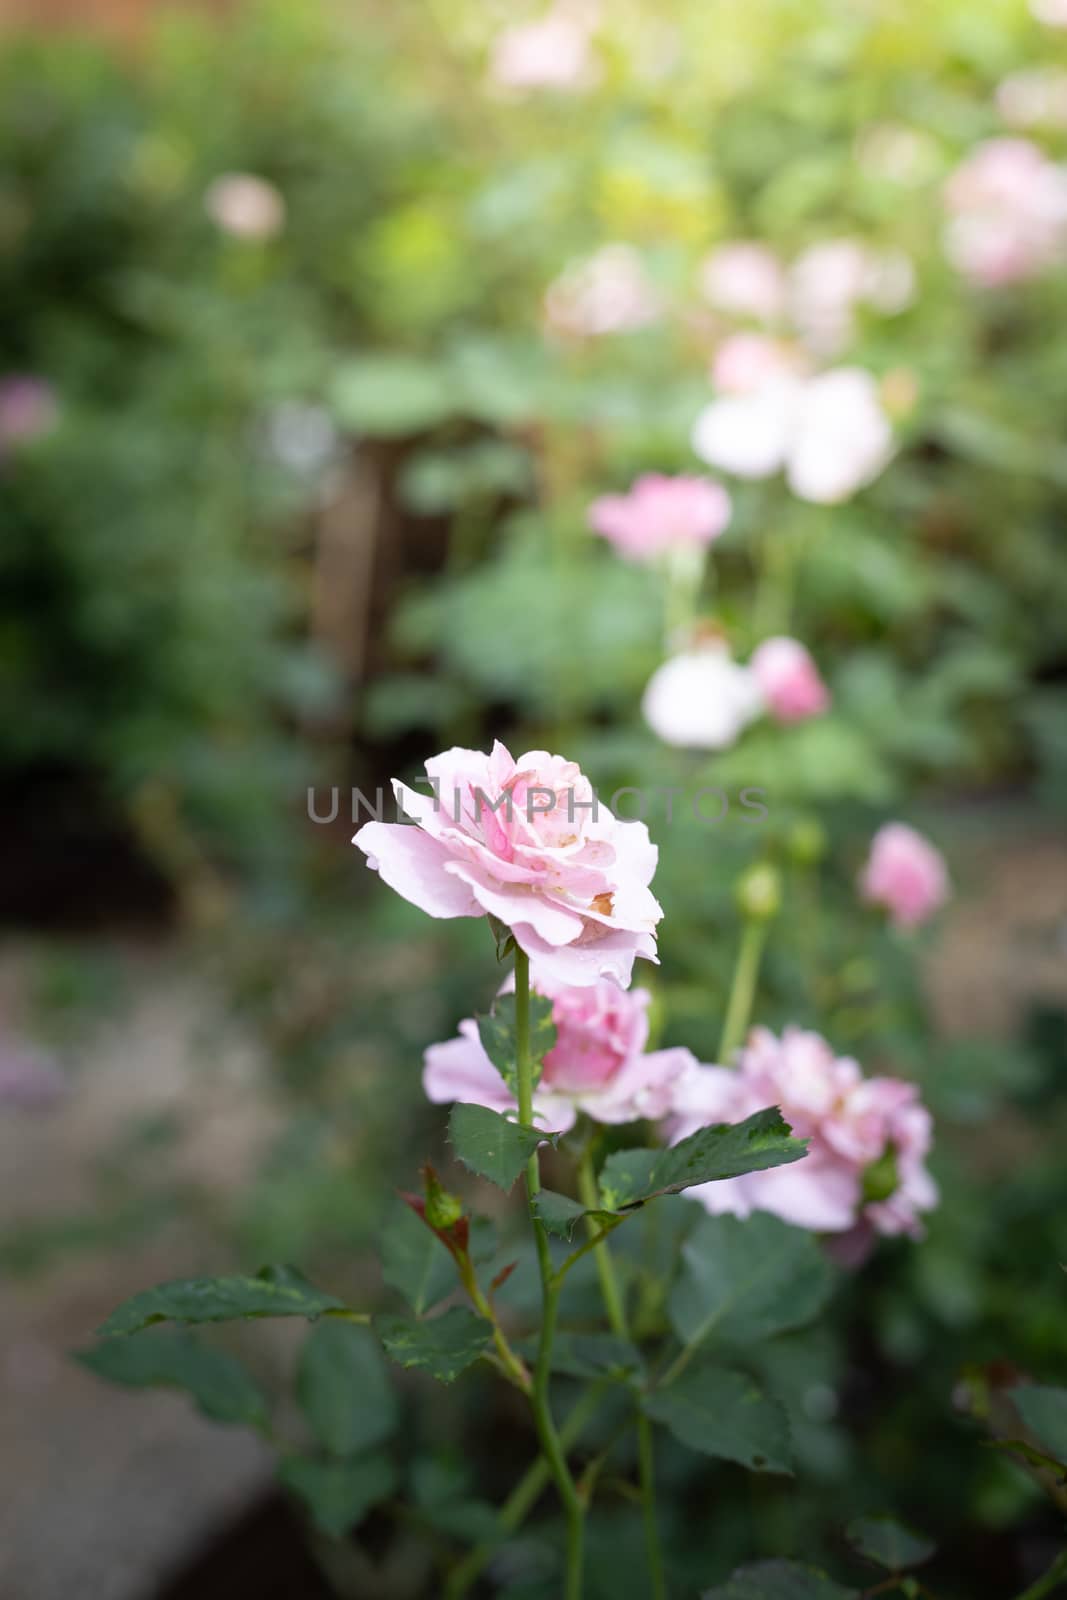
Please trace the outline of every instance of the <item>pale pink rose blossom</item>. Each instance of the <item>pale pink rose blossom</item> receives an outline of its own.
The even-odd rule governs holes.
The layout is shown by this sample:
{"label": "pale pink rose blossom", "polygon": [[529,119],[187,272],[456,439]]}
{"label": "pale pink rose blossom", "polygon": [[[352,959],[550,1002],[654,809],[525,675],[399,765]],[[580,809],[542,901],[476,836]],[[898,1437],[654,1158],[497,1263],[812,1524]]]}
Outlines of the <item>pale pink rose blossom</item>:
{"label": "pale pink rose blossom", "polygon": [[55,424],[58,408],[54,391],[45,380],[32,375],[8,374],[0,378],[0,458],[14,447],[30,443],[48,433]]}
{"label": "pale pink rose blossom", "polygon": [[786,304],[786,282],[784,268],[769,247],[754,241],[731,241],[720,246],[705,259],[700,270],[700,283],[704,297],[714,309],[734,316],[747,317],[763,322],[773,322],[783,315]]}
{"label": "pale pink rose blossom", "polygon": [[945,204],[949,214],[944,237],[945,250],[953,265],[979,286],[994,287],[1029,280],[1067,259],[1067,169],[1054,163],[1033,143],[1023,138],[997,138],[980,143],[950,177],[945,188]]}
{"label": "pale pink rose blossom", "polygon": [[642,701],[643,716],[654,733],[667,744],[683,748],[721,750],[733,745],[747,726],[761,714],[764,708],[760,690],[752,670],[734,661],[725,645],[719,642],[673,656],[656,671],[646,687]]}
{"label": "pale pink rose blossom", "polygon": [[[913,1084],[887,1077],[865,1078],[855,1060],[838,1057],[820,1035],[789,1026],[779,1038],[763,1027],[753,1030],[734,1070],[716,1066],[696,1068],[680,1080],[674,1095],[674,1115],[667,1128],[673,1142],[713,1122],[738,1122],[765,1106],[778,1105],[796,1137],[810,1140],[808,1155],[795,1164],[696,1187],[685,1192],[715,1214],[769,1211],[798,1226],[833,1234],[865,1232],[921,1234],[921,1213],[937,1205],[937,1189],[924,1163],[931,1144],[931,1120]],[[886,1198],[880,1192],[886,1173],[872,1194],[865,1186],[865,1176],[891,1156],[896,1182]]]}
{"label": "pale pink rose blossom", "polygon": [[764,334],[752,332],[739,332],[729,336],[715,350],[709,375],[715,388],[723,394],[749,394],[780,378],[789,380],[803,375],[806,369],[805,359],[799,348]]}
{"label": "pale pink rose blossom", "polygon": [[574,92],[590,87],[596,81],[597,73],[591,50],[591,38],[595,15],[589,6],[560,3],[535,20],[507,28],[494,40],[489,63],[489,78],[492,85],[511,94],[543,89]]}
{"label": "pale pink rose blossom", "polygon": [[649,562],[681,547],[705,547],[720,536],[730,519],[731,497],[721,485],[705,477],[647,474],[637,479],[627,494],[602,495],[589,506],[588,519],[592,530],[610,541],[624,558],[636,562]]}
{"label": "pale pink rose blossom", "polygon": [[884,825],[875,835],[860,881],[863,898],[886,907],[895,926],[912,929],[929,919],[949,897],[949,882],[943,857],[929,841],[908,825],[898,822]]}
{"label": "pale pink rose blossom", "polygon": [[845,238],[822,241],[803,252],[790,269],[790,303],[793,320],[809,348],[824,358],[839,355],[854,335],[856,309],[863,304],[885,315],[895,315],[907,308],[915,296],[915,272],[910,258],[900,251],[878,253],[855,239]]}
{"label": "pale pink rose blossom", "polygon": [[[590,986],[574,987],[538,983],[537,990],[551,1000],[558,1039],[544,1059],[542,1075],[533,1097],[534,1122],[549,1132],[569,1130],[581,1112],[605,1124],[647,1119],[658,1120],[669,1112],[677,1084],[698,1066],[688,1049],[676,1048],[646,1053],[649,994],[643,989],[623,990],[607,977]],[[481,1044],[476,1021],[468,1019],[460,1023],[459,1037],[430,1047],[425,1053],[424,1090],[434,1103],[462,1102],[483,1105],[506,1114],[517,1110],[516,1101]]]}
{"label": "pale pink rose blossom", "polygon": [[544,751],[527,752],[516,761],[498,740],[490,754],[455,747],[425,763],[434,795],[421,795],[393,780],[398,804],[415,825],[368,821],[352,840],[391,887],[434,918],[492,915],[504,923],[530,958],[536,981],[589,985],[604,974],[628,985],[635,956],[656,960],[655,928],[663,913],[649,887],[658,856],[642,821],[619,822],[599,800],[576,764]]}
{"label": "pale pink rose blossom", "polygon": [[829,694],[810,653],[799,641],[786,637],[774,637],[764,641],[758,646],[751,659],[751,669],[772,717],[783,723],[797,722],[825,712],[829,704]]}
{"label": "pale pink rose blossom", "polygon": [[286,209],[283,196],[272,183],[253,174],[241,173],[226,173],[212,182],[205,193],[204,202],[208,214],[220,229],[236,238],[258,241],[267,240],[280,233],[284,226]]}
{"label": "pale pink rose blossom", "polygon": [[1011,74],[998,85],[996,91],[997,109],[1006,123],[1019,128],[1044,127],[1067,128],[1067,70],[1050,66],[1027,69]]}
{"label": "pale pink rose blossom", "polygon": [[845,500],[880,474],[892,456],[892,432],[875,379],[863,369],[841,366],[809,379],[777,378],[748,395],[725,396],[714,401],[701,412],[693,427],[692,444],[697,455],[714,467],[748,478],[762,478],[784,468],[789,486],[800,498],[827,505]]}
{"label": "pale pink rose blossom", "polygon": [[662,300],[647,276],[641,254],[629,244],[614,243],[606,245],[586,259],[571,263],[547,289],[544,301],[545,319],[550,332],[582,338],[635,331],[657,321],[663,313]]}

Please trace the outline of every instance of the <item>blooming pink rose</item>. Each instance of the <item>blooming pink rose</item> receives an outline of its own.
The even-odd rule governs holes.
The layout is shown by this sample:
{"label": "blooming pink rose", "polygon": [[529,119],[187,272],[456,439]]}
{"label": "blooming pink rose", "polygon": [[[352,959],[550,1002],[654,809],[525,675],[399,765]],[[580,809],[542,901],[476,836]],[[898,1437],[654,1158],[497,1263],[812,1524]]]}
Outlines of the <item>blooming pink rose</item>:
{"label": "blooming pink rose", "polygon": [[529,751],[516,762],[499,741],[490,754],[455,747],[425,763],[434,795],[420,795],[394,780],[396,800],[415,824],[365,823],[353,840],[392,888],[433,917],[492,915],[504,923],[531,961],[538,981],[590,985],[604,974],[628,985],[636,955],[656,960],[655,928],[663,912],[649,888],[658,856],[643,822],[620,822],[601,804],[576,764],[544,751]]}
{"label": "blooming pink rose", "polygon": [[761,643],[752,656],[750,665],[756,681],[772,716],[783,723],[800,721],[825,712],[829,703],[829,694],[807,649],[796,640],[786,637],[773,637]]}
{"label": "blooming pink rose", "polygon": [[865,900],[886,906],[893,922],[899,927],[912,928],[926,921],[948,898],[949,888],[944,859],[934,846],[914,829],[904,823],[890,823],[882,827],[873,838],[869,857],[861,876],[861,889]]}
{"label": "blooming pink rose", "polygon": [[744,1216],[755,1210],[771,1211],[790,1223],[822,1232],[851,1235],[855,1230],[919,1234],[921,1213],[937,1204],[937,1189],[924,1164],[931,1142],[931,1118],[919,1101],[916,1085],[885,1077],[865,1079],[856,1061],[838,1057],[819,1035],[790,1026],[779,1038],[764,1028],[754,1029],[734,1071],[719,1067],[699,1067],[683,1076],[676,1088],[670,1134],[675,1141],[715,1121],[738,1122],[762,1107],[778,1105],[796,1137],[809,1139],[809,1153],[801,1162],[687,1190],[711,1212]]}
{"label": "blooming pink rose", "polygon": [[731,241],[722,245],[706,258],[701,269],[701,286],[705,297],[716,310],[737,316],[746,316],[768,323],[778,318],[785,308],[786,288],[784,272],[776,256],[765,245],[752,241]]}
{"label": "blooming pink rose", "polygon": [[1063,261],[1067,255],[1067,170],[1051,161],[1035,144],[1023,138],[997,138],[980,143],[951,176],[944,191],[949,218],[945,234],[945,249],[952,263],[975,283],[989,287],[1027,280]]}
{"label": "blooming pink rose", "polygon": [[[551,999],[558,1040],[546,1056],[533,1103],[535,1122],[549,1131],[567,1131],[580,1111],[603,1123],[620,1123],[647,1118],[659,1119],[669,1112],[675,1085],[698,1065],[688,1050],[676,1048],[646,1054],[648,993],[642,989],[624,991],[610,979],[600,979],[593,986],[573,987],[538,982],[537,989]],[[482,1047],[476,1022],[468,1018],[460,1024],[459,1037],[426,1050],[423,1084],[428,1098],[435,1103],[462,1102],[484,1105],[503,1113],[516,1111],[516,1101]]]}
{"label": "blooming pink rose", "polygon": [[604,495],[593,502],[588,511],[589,524],[595,532],[608,539],[623,556],[632,561],[644,562],[683,546],[707,546],[721,535],[730,518],[731,500],[723,486],[705,477],[647,474],[637,479],[626,495]]}

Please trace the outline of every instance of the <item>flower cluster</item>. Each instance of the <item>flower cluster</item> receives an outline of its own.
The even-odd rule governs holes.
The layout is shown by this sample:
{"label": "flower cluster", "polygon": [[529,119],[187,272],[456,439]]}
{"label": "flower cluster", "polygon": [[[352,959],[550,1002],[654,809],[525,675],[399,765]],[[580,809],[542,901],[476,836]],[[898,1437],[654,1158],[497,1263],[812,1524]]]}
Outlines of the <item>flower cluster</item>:
{"label": "flower cluster", "polygon": [[798,1226],[828,1233],[844,1233],[857,1228],[889,1234],[920,1233],[920,1214],[936,1205],[938,1191],[924,1163],[931,1144],[931,1120],[914,1084],[890,1077],[865,1077],[854,1059],[838,1057],[819,1034],[788,1027],[780,1038],[763,1028],[754,1029],[735,1069],[709,1065],[686,1075],[676,1089],[670,1132],[673,1141],[715,1122],[736,1122],[765,1105],[777,1104],[796,1135],[810,1140],[808,1156],[798,1163],[688,1190],[712,1212],[745,1216],[755,1210],[769,1211]]}
{"label": "flower cluster", "polygon": [[746,666],[735,661],[721,639],[671,657],[655,672],[646,689],[641,707],[649,727],[667,744],[685,748],[718,750],[730,747],[749,724],[765,713],[780,723],[794,723],[825,712],[830,697],[810,653],[799,641],[783,636],[763,640]]}

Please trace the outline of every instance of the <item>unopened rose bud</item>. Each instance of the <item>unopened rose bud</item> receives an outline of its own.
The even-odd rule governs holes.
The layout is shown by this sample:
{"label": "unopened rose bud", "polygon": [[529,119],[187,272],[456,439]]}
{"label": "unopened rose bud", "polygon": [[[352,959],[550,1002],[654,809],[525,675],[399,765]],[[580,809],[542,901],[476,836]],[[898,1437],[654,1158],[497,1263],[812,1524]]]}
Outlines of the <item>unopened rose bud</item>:
{"label": "unopened rose bud", "polygon": [[424,1170],[425,1212],[426,1222],[434,1229],[447,1230],[455,1226],[465,1214],[462,1199],[446,1190],[431,1167],[427,1166]]}
{"label": "unopened rose bud", "polygon": [[744,917],[756,921],[769,921],[780,913],[782,898],[781,876],[777,869],[768,863],[760,863],[748,869],[739,880],[735,891],[737,903]]}

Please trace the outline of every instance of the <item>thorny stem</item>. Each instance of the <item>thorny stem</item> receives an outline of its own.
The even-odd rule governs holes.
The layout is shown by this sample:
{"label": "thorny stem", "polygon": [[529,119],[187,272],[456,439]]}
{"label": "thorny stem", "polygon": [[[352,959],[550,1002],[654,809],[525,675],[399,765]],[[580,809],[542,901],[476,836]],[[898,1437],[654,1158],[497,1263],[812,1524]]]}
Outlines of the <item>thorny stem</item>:
{"label": "thorny stem", "polygon": [[[526,1189],[530,1218],[535,1238],[542,1289],[542,1323],[530,1402],[540,1446],[564,1509],[567,1530],[565,1600],[581,1600],[585,1508],[568,1467],[551,1412],[549,1394],[552,1350],[562,1284],[554,1273],[545,1226],[535,1214],[533,1202],[540,1191],[539,1157],[535,1150],[527,1166]],[[515,952],[515,1008],[516,1080],[519,1122],[527,1126],[533,1125],[533,1088],[529,1038],[529,959],[517,946]]]}
{"label": "thorny stem", "polygon": [[[651,1423],[639,1407],[636,1414],[639,1458],[639,1477],[652,1600],[666,1600],[667,1594],[655,1501],[654,1451]],[[630,1332],[624,1299],[620,1290],[607,1240],[608,1229],[598,1230],[594,1219],[587,1218],[590,1235],[588,1246],[594,1252],[602,1295],[610,1326],[618,1338],[629,1340]],[[593,1210],[599,1202],[591,1148],[587,1147],[580,1160],[578,1173],[579,1195],[585,1206]]]}

